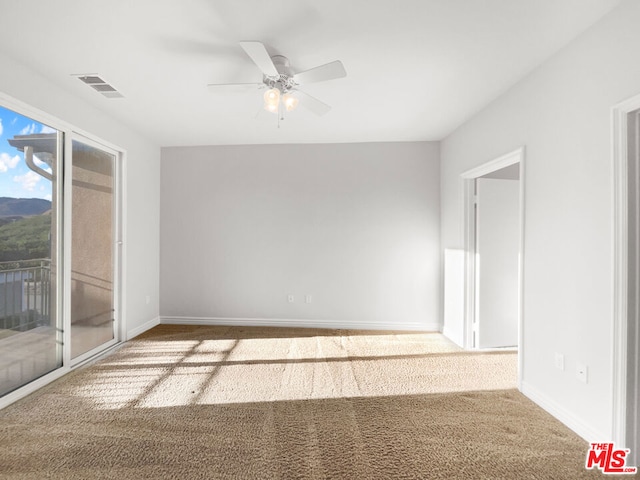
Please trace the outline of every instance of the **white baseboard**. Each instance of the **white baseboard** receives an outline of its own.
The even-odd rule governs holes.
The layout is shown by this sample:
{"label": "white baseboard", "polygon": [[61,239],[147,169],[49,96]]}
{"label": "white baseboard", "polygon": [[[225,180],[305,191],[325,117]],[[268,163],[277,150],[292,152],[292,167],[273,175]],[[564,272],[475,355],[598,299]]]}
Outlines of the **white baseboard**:
{"label": "white baseboard", "polygon": [[210,325],[239,326],[259,326],[282,327],[320,328],[333,329],[374,330],[399,330],[422,331],[440,331],[442,327],[439,323],[415,323],[411,322],[399,323],[387,323],[352,321],[328,320],[281,319],[251,318],[194,317],[171,316],[160,316],[160,323],[165,324]]}
{"label": "white baseboard", "polygon": [[445,326],[442,329],[442,334],[459,347],[464,348],[464,344],[463,340],[456,335],[449,329]]}
{"label": "white baseboard", "polygon": [[142,325],[135,328],[127,332],[126,340],[129,340],[160,324],[161,322],[161,317],[156,317],[146,322]]}
{"label": "white baseboard", "polygon": [[560,405],[555,401],[526,382],[521,381],[521,392],[526,396],[569,428],[581,437],[588,442],[608,442],[610,436],[598,431],[591,426],[587,424],[581,419],[577,417],[570,411]]}

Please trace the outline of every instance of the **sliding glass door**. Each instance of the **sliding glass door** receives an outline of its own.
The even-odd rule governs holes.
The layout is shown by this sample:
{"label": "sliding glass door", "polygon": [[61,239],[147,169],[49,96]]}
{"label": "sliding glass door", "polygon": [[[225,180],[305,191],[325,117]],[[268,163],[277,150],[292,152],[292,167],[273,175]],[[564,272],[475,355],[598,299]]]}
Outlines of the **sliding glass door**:
{"label": "sliding glass door", "polygon": [[59,277],[59,256],[61,181],[61,159],[63,133],[7,108],[0,107],[0,397],[62,366],[62,317],[58,313]]}
{"label": "sliding glass door", "polygon": [[[44,123],[0,105],[0,407],[113,345],[119,341],[119,285],[121,233],[119,219],[120,205],[119,184],[121,155],[118,151],[77,133],[53,118]],[[34,117],[48,118],[45,114],[33,113]]]}
{"label": "sliding glass door", "polygon": [[70,340],[72,361],[82,359],[114,343],[117,339],[116,291],[117,229],[116,215],[117,211],[116,183],[117,153],[84,138],[74,136],[71,143],[72,178],[71,197],[71,259],[70,314]]}

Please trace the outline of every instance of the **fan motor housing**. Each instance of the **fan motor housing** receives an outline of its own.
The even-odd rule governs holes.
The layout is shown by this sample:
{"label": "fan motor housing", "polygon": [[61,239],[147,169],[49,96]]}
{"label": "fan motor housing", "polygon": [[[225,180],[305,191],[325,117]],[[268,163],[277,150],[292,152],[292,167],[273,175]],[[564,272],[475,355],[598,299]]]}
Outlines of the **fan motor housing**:
{"label": "fan motor housing", "polygon": [[290,62],[288,58],[284,56],[280,55],[276,55],[271,57],[271,59],[278,72],[281,76],[284,75],[288,77],[294,76],[290,68]]}
{"label": "fan motor housing", "polygon": [[277,76],[269,76],[265,75],[262,82],[270,88],[277,88],[282,93],[286,93],[297,85],[293,79],[293,73],[290,68],[290,63],[288,58],[277,54],[276,56],[270,57],[279,75]]}

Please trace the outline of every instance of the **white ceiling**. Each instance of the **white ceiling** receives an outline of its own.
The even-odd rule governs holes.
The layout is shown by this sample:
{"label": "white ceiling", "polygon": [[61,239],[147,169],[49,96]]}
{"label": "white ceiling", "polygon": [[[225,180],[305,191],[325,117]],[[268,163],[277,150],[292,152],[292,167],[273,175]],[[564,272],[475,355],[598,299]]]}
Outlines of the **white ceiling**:
{"label": "white ceiling", "polygon": [[[620,0],[117,0],[0,0],[0,48],[57,84],[163,146],[178,145],[298,143],[440,140],[615,7]],[[241,40],[262,40],[271,54],[286,54],[296,72],[338,59],[344,63],[348,77],[307,86],[303,90],[334,107],[326,116],[318,117],[301,108],[289,115],[278,130],[276,115],[261,111],[261,91],[214,94],[207,90],[208,83],[261,82],[261,73],[238,45]],[[106,99],[70,75],[96,72],[122,92],[124,99]]]}

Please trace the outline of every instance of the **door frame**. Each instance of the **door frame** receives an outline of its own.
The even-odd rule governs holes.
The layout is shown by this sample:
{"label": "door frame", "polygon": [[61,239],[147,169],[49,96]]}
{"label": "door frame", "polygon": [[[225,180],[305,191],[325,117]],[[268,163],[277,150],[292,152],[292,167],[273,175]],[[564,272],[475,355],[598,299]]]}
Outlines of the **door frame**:
{"label": "door frame", "polygon": [[[640,109],[640,94],[615,105],[612,109],[613,215],[613,288],[612,363],[612,407],[612,440],[627,448],[638,448],[638,445],[626,445],[627,435],[627,390],[632,381],[628,376],[628,366],[633,362],[638,366],[640,353],[637,349],[631,352],[628,348],[628,336],[629,332],[628,313],[629,290],[628,279],[629,271],[628,260],[629,238],[628,203],[630,194],[628,184],[628,134],[628,114]],[[640,301],[636,297],[636,305]]]}
{"label": "door frame", "polygon": [[[118,244],[120,251],[118,257],[119,278],[120,282],[117,308],[120,316],[120,324],[117,333],[120,343],[127,340],[126,327],[127,321],[125,305],[126,305],[127,245],[127,181],[127,151],[115,144],[106,141],[95,135],[12,96],[0,91],[0,102],[3,106],[51,127],[61,132],[64,141],[59,143],[59,158],[63,158],[63,154],[70,151],[67,142],[72,135],[78,135],[118,153],[119,176],[117,184],[120,218],[118,224],[119,231]],[[58,260],[62,267],[58,269],[57,313],[62,323],[63,330],[61,348],[63,349],[62,366],[5,395],[0,398],[0,410],[60,378],[81,365],[107,353],[112,349],[117,347],[119,343],[95,353],[94,357],[88,358],[81,362],[70,364],[68,342],[64,332],[68,331],[66,324],[68,318],[66,310],[67,304],[65,298],[67,287],[63,271],[70,257],[66,247],[66,239],[70,237],[70,221],[66,209],[70,203],[66,195],[68,175],[61,175],[63,185],[59,189],[58,208],[59,218],[57,235],[64,240],[58,243]],[[60,161],[58,175],[64,171]]]}
{"label": "door frame", "polygon": [[476,299],[477,277],[475,257],[476,257],[476,203],[475,182],[478,178],[506,167],[519,163],[520,167],[519,184],[519,231],[520,235],[519,246],[519,254],[518,323],[518,387],[522,382],[524,318],[523,302],[524,272],[525,178],[525,147],[523,146],[479,166],[462,173],[461,176],[463,194],[464,216],[463,222],[465,259],[464,330],[464,347],[468,349],[477,349],[474,340],[474,333],[477,317]]}

